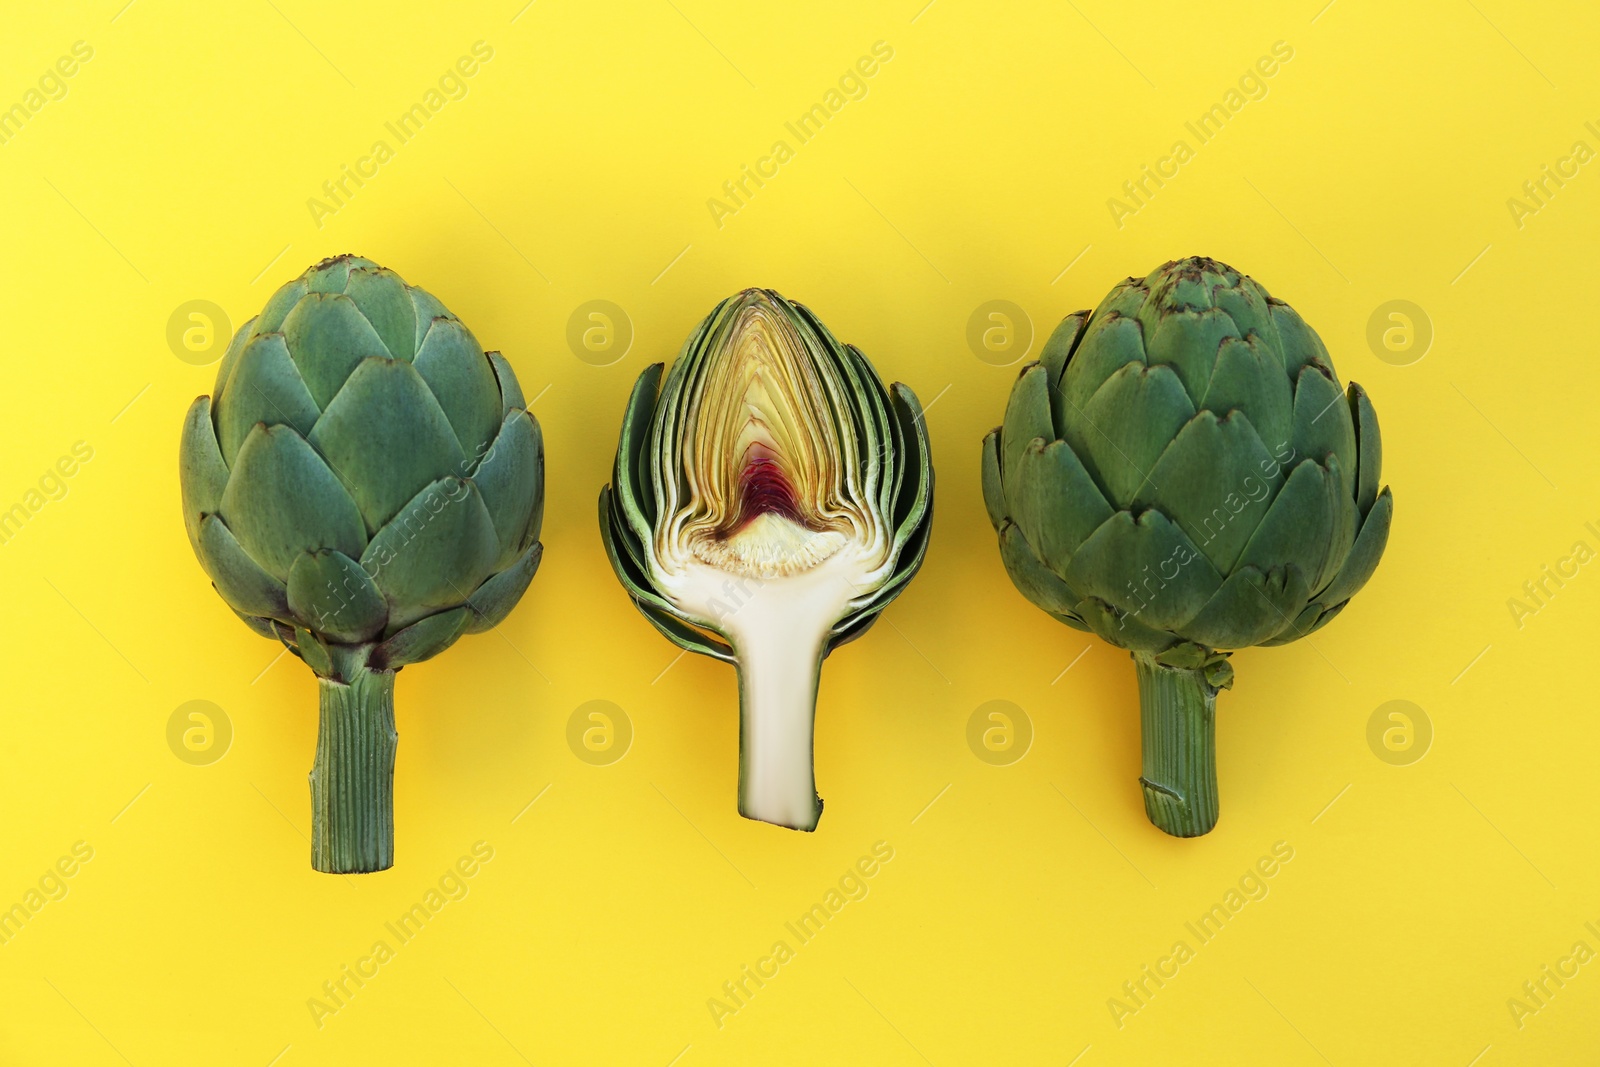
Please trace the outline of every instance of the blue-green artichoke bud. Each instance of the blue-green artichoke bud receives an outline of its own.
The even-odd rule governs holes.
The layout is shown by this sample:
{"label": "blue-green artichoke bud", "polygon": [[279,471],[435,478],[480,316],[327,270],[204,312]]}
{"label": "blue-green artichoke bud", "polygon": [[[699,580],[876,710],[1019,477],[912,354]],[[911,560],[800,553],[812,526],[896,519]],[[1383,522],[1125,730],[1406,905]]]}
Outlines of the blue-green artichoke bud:
{"label": "blue-green artichoke bud", "polygon": [[[1094,311],[1068,315],[1013,387],[1003,426],[984,438],[983,493],[1008,573],[1022,593],[1054,617],[1134,653],[1145,698],[1145,799],[1150,818],[1167,831],[1189,837],[1210,830],[1217,811],[1211,718],[1216,689],[1232,684],[1228,650],[1284,643],[1311,633],[1332,619],[1371,576],[1386,544],[1393,506],[1388,488],[1380,490],[1381,444],[1374,408],[1358,384],[1343,392],[1325,346],[1300,316],[1250,278],[1210,259],[1193,257],[1121,283]],[[1151,718],[1162,710],[1156,697],[1174,687],[1193,696],[1195,720],[1182,730]]]}
{"label": "blue-green artichoke bud", "polygon": [[617,577],[646,618],[677,645],[738,666],[741,702],[740,813],[794,829],[814,830],[821,812],[812,763],[815,704],[821,661],[836,647],[864,633],[919,569],[931,529],[932,472],[924,422],[915,395],[901,383],[887,388],[858,348],[841,344],[809,310],[769,290],[750,289],[720,303],[689,338],[664,382],[660,363],[641,373],[624,416],[612,484],[601,491],[599,525]]}
{"label": "blue-green artichoke bud", "polygon": [[[392,672],[440,653],[463,634],[485,630],[502,620],[522,595],[540,561],[544,463],[541,433],[507,361],[480,343],[437,299],[366,259],[343,255],[318,264],[273,294],[261,314],[239,329],[220,365],[213,396],[196,399],[184,424],[180,460],[184,520],[193,549],[221,597],[254,631],[282,642],[317,673],[323,689],[323,734],[312,779],[317,822],[313,858],[319,870],[381,870],[392,862],[387,777],[393,766]],[[330,714],[361,717],[361,735],[346,743],[370,746],[385,782],[359,782],[355,793],[379,789],[382,810],[338,810],[327,775],[369,773],[338,765],[361,754],[330,751]]]}

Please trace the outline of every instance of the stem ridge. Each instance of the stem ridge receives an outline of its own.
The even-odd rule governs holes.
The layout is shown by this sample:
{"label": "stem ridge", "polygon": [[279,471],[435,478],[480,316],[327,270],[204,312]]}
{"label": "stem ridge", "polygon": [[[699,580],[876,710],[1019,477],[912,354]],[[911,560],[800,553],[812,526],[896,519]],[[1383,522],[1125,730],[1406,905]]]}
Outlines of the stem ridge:
{"label": "stem ridge", "polygon": [[320,722],[315,762],[309,776],[312,798],[312,867],[326,873],[365,873],[389,869],[393,864],[393,774],[398,740],[394,725],[393,701],[394,671],[371,671],[363,666],[353,666],[347,683],[319,676]]}

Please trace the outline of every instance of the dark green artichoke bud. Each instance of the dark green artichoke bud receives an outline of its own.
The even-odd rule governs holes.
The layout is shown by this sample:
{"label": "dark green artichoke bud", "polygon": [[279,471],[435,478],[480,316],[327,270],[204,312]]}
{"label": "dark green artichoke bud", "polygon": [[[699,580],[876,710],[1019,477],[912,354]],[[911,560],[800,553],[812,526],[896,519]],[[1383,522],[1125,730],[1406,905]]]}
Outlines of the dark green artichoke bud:
{"label": "dark green artichoke bud", "polygon": [[318,264],[273,294],[262,313],[239,329],[220,365],[213,397],[200,396],[189,409],[182,437],[180,464],[184,518],[193,549],[222,599],[257,633],[282,642],[318,674],[322,719],[312,785],[314,868],[337,873],[382,870],[392,865],[393,684],[395,671],[438,654],[465,633],[484,631],[502,621],[523,594],[540,560],[544,457],[541,433],[508,363],[496,352],[485,353],[473,335],[435,298],[368,260],[345,255]]}
{"label": "dark green artichoke bud", "polygon": [[1148,817],[1169,834],[1192,837],[1210,831],[1217,817],[1213,716],[1216,691],[1232,684],[1229,649],[1287,643],[1330,622],[1371,576],[1387,542],[1393,506],[1389,489],[1380,490],[1381,444],[1374,408],[1358,384],[1342,391],[1328,351],[1300,316],[1248,277],[1210,259],[1193,257],[1119,284],[1094,311],[1067,316],[1014,386],[1003,425],[984,438],[983,492],[1008,574],[1022,593],[1057,619],[1131,651],[1137,667],[1142,703],[1144,796]]}
{"label": "dark green artichoke bud", "polygon": [[664,382],[660,363],[640,374],[624,416],[612,483],[600,493],[600,526],[609,557],[620,581],[645,617],[678,646],[734,664],[738,667],[741,713],[740,812],[748,818],[813,831],[821,814],[812,761],[815,706],[822,659],[866,630],[914,576],[926,551],[931,524],[932,473],[925,427],[917,397],[902,384],[887,388],[858,348],[841,344],[808,309],[768,290],[750,289],[720,303],[689,338]]}

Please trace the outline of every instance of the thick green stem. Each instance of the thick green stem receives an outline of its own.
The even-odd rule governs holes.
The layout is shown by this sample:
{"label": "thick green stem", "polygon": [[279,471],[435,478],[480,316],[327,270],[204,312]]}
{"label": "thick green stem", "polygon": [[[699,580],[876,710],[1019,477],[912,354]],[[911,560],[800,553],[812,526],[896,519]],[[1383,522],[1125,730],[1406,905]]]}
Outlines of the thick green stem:
{"label": "thick green stem", "polygon": [[397,744],[393,710],[394,671],[371,671],[360,665],[348,670],[348,684],[320,677],[320,726],[315,761],[310,776],[313,830],[312,863],[316,870],[327,873],[364,873],[389,869],[393,864],[393,774]]}
{"label": "thick green stem", "polygon": [[1147,655],[1135,653],[1141,708],[1142,746],[1142,785],[1148,819],[1157,827],[1172,836],[1193,837],[1208,833],[1217,823],[1219,808],[1215,753],[1215,699],[1217,690],[1206,681],[1203,671],[1164,667]]}
{"label": "thick green stem", "polygon": [[740,707],[740,750],[739,811],[745,817],[803,831],[815,831],[824,805],[816,792],[813,757],[815,708],[820,670],[820,652],[802,642],[775,640],[751,643],[741,649],[739,673]]}

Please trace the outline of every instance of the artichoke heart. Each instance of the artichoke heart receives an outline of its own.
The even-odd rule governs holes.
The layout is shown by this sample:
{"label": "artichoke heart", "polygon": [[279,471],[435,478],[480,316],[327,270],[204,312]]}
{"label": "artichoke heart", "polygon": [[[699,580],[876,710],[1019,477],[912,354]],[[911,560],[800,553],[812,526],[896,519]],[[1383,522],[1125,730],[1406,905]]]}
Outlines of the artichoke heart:
{"label": "artichoke heart", "polygon": [[679,646],[734,663],[739,667],[742,717],[741,810],[747,816],[801,829],[814,829],[821,810],[811,764],[813,715],[820,662],[832,649],[865,631],[921,565],[931,521],[932,476],[920,406],[903,384],[887,388],[858,349],[838,343],[809,310],[769,290],[750,289],[722,302],[691,336],[666,379],[659,363],[642,373],[625,414],[613,482],[601,492],[601,528],[617,576],[647,618]]}

